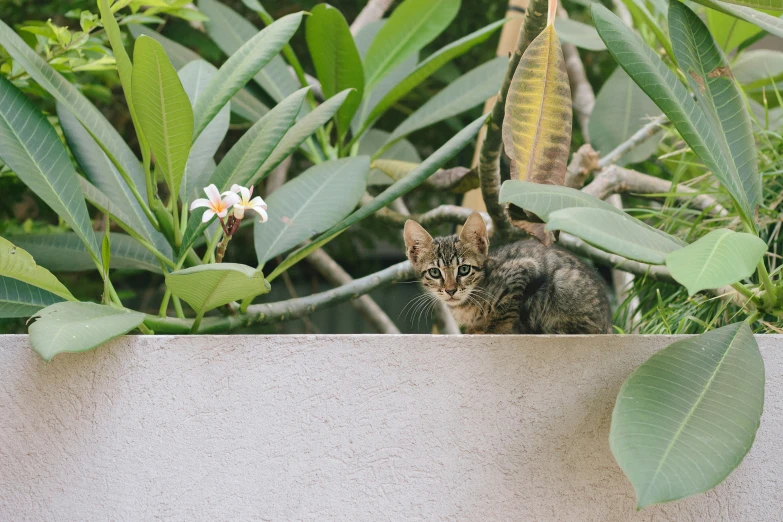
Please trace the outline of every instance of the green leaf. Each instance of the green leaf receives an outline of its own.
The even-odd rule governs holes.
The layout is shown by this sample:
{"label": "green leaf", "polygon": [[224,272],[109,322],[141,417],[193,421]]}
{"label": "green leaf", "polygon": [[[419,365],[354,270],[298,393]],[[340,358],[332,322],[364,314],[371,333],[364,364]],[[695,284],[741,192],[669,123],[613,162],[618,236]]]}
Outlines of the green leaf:
{"label": "green leaf", "polygon": [[[18,247],[23,248],[33,256],[38,264],[54,272],[79,272],[91,270],[94,266],[87,250],[74,233],[67,233],[18,235],[9,237]],[[111,269],[115,270],[119,269],[142,270],[155,273],[161,273],[160,264],[152,254],[148,251],[137,241],[128,235],[112,231],[111,238],[110,251],[111,255],[110,264]],[[102,241],[104,233],[98,233],[98,239]]]}
{"label": "green leaf", "polygon": [[33,348],[44,360],[50,361],[56,354],[82,352],[95,348],[118,336],[123,335],[138,327],[144,320],[144,314],[86,302],[65,302],[51,305],[39,312],[29,329],[30,342]]}
{"label": "green leaf", "polygon": [[748,50],[741,53],[733,64],[732,71],[736,80],[741,84],[746,85],[746,90],[763,86],[783,79],[783,52],[765,49],[759,49],[757,50]]}
{"label": "green leaf", "polygon": [[[199,185],[205,187],[203,173],[209,168],[210,163],[225,137],[229,127],[231,102],[228,102],[220,111],[194,142],[189,153],[185,173],[185,180],[181,187],[180,196],[184,201],[188,201],[188,196],[197,190]],[[195,106],[197,100],[217,70],[214,66],[203,60],[198,60],[189,63],[177,72],[192,106]]]}
{"label": "green leaf", "polygon": [[597,247],[633,260],[654,264],[664,264],[668,253],[682,248],[682,244],[674,238],[663,233],[628,215],[609,211],[602,208],[568,208],[552,212],[548,217],[546,230],[559,230],[572,234]]}
{"label": "green leaf", "polygon": [[562,41],[569,43],[581,48],[594,51],[605,51],[606,47],[596,31],[594,27],[577,21],[566,18],[556,18],[554,23],[557,34]]}
{"label": "green leaf", "polygon": [[447,86],[424,104],[397,127],[388,138],[388,143],[392,143],[411,133],[462,113],[485,102],[489,98],[498,92],[499,86],[503,80],[509,61],[507,57],[497,57],[469,71]]}
{"label": "green leaf", "polygon": [[[622,0],[631,14],[637,27],[644,26],[648,27],[653,33],[658,41],[665,50],[668,56],[674,59],[674,55],[671,46],[667,32],[658,23],[658,17],[653,14],[648,8],[645,0]],[[658,13],[664,19],[666,15],[666,4],[662,5],[663,11]]]}
{"label": "green leaf", "polygon": [[400,99],[445,64],[486,40],[508,20],[504,19],[488,25],[483,28],[460,39],[442,48],[431,55],[417,66],[413,72],[389,91],[372,110],[364,123],[363,128],[367,128],[371,125]]}
{"label": "green leaf", "polygon": [[[246,43],[256,36],[259,31],[253,24],[227,6],[214,0],[198,0],[199,7],[211,20],[205,24],[208,33],[211,38],[226,55],[230,57]],[[301,87],[290,73],[283,59],[275,55],[264,67],[254,75],[255,82],[265,90],[274,101],[279,102]]]}
{"label": "green leaf", "polygon": [[172,294],[188,303],[199,314],[231,302],[253,297],[270,292],[270,286],[260,271],[245,265],[230,263],[202,265],[172,272],[166,276],[166,284]]}
{"label": "green leaf", "polygon": [[[198,54],[179,44],[146,27],[138,25],[130,25],[129,28],[132,34],[137,38],[142,35],[150,36],[160,43],[164,48],[173,66],[177,69],[181,69],[191,61],[200,60],[201,58]],[[243,88],[238,91],[231,100],[231,111],[248,121],[254,122],[268,112],[269,108],[267,107],[251,94],[248,90]]]}
{"label": "green leaf", "polygon": [[620,390],[612,417],[610,444],[613,455],[636,490],[638,509],[652,504],[676,500],[711,489],[725,479],[739,464],[753,443],[763,409],[765,377],[764,363],[750,329],[746,323],[736,323],[698,336],[676,342],[652,356],[628,377]]}
{"label": "green leaf", "polygon": [[[0,276],[0,318],[30,317],[39,310],[55,303],[62,302],[63,298],[40,288],[11,278]],[[90,268],[94,268],[93,264]]]}
{"label": "green leaf", "polygon": [[134,66],[132,83],[133,95],[141,127],[156,159],[156,168],[160,169],[174,198],[178,195],[191,147],[194,124],[194,116],[190,102],[175,70],[161,45],[150,37],[143,36],[137,39],[134,50]]}
{"label": "green leaf", "polygon": [[783,38],[783,20],[752,8],[738,5],[719,0],[694,0],[698,3],[753,24],[770,33]]}
{"label": "green leaf", "polygon": [[[409,141],[405,139],[398,139],[389,146],[384,146],[388,143],[391,143],[390,133],[373,128],[368,130],[361,138],[358,149],[358,155],[369,155],[373,161],[380,159],[404,161],[418,165],[421,161],[421,157],[413,144]],[[383,170],[376,168],[371,168],[370,176],[368,182],[369,185],[390,185],[393,181]]]}
{"label": "green leaf", "polygon": [[118,169],[137,187],[145,187],[145,174],[138,159],[120,135],[97,108],[73,85],[57,72],[0,19],[0,44],[6,51],[36,82],[59,102],[80,121],[114,163],[119,165]]}
{"label": "green leaf", "polygon": [[[221,193],[230,189],[233,184],[245,186],[254,178],[280,140],[291,127],[301,107],[308,89],[302,88],[277,105],[266,115],[252,126],[229,151],[224,157],[206,184],[215,184]],[[183,249],[188,247],[208,226],[201,221],[205,209],[194,209],[190,217],[187,229],[183,238]]]}
{"label": "green leaf", "polygon": [[702,290],[733,284],[752,275],[767,249],[766,243],[756,236],[746,233],[738,233],[728,229],[716,229],[686,247],[670,253],[666,258],[666,265],[674,279],[688,289],[690,296]]}
{"label": "green leaf", "polygon": [[[597,96],[594,109],[589,120],[589,132],[593,147],[604,155],[626,141],[653,118],[662,113],[650,98],[631,79],[622,68],[617,68],[603,85]],[[642,162],[647,159],[656,151],[661,133],[657,133],[632,149],[621,158],[621,164]]]}
{"label": "green leaf", "polygon": [[194,138],[198,136],[230,98],[235,94],[277,54],[293,35],[299,26],[303,15],[299,12],[281,18],[255,35],[230,56],[213,77],[205,91],[200,97],[194,110],[196,117]]}
{"label": "green leaf", "polygon": [[100,11],[102,24],[105,30],[112,48],[121,84],[127,103],[136,134],[140,141],[142,148],[146,148],[147,146],[138,118],[132,98],[132,72],[133,68],[131,60],[124,47],[121,34],[120,29],[115,19],[108,0],[98,0],[98,6]]}
{"label": "green leaf", "polygon": [[324,96],[327,100],[345,89],[355,89],[348,96],[337,114],[336,123],[340,140],[344,137],[349,129],[350,123],[362,100],[364,91],[364,74],[361,60],[348,25],[340,11],[325,3],[313,8],[306,24],[306,40]]}
{"label": "green leaf", "polygon": [[0,159],[13,170],[22,181],[63,219],[79,236],[89,250],[98,268],[100,258],[99,249],[76,174],[65,148],[53,127],[25,95],[4,77],[0,77]]}
{"label": "green leaf", "polygon": [[752,222],[753,207],[743,186],[743,180],[734,163],[727,154],[728,146],[721,131],[713,125],[682,84],[655,52],[649,47],[628,27],[610,11],[596,2],[592,8],[594,22],[599,33],[613,57],[629,75],[661,109],[673,123],[682,137],[713,173],[734,198],[745,221]]}
{"label": "green leaf", "polygon": [[404,178],[394,183],[368,203],[357,210],[322,234],[311,243],[292,252],[270,275],[268,279],[273,279],[305,257],[311,252],[323,246],[352,225],[373,214],[396,199],[406,194],[421,184],[461,150],[475,137],[487,119],[489,115],[482,115],[454,136],[445,144],[433,153],[417,168]]}
{"label": "green leaf", "polygon": [[260,168],[249,181],[247,185],[255,185],[276,167],[320,127],[326,124],[336,113],[351,91],[347,90],[332,97],[296,122],[286,133]]}
{"label": "green leaf", "polygon": [[598,208],[624,216],[628,216],[625,212],[600,199],[570,187],[537,183],[519,180],[507,180],[502,184],[499,196],[500,203],[510,203],[530,211],[541,218],[544,222],[548,222],[550,214],[559,210],[570,208]]}
{"label": "green leaf", "polygon": [[[365,89],[364,97],[360,108],[355,115],[351,123],[351,128],[355,135],[362,127],[368,115],[372,110],[395,86],[412,73],[418,63],[419,53],[415,52],[387,74],[372,91]],[[363,58],[372,41],[386,22],[385,18],[370,23],[361,29],[355,37],[357,49]]]}
{"label": "green leaf", "polygon": [[[124,224],[131,227],[145,239],[160,249],[166,249],[168,243],[160,232],[156,231],[147,218],[143,210],[120,174],[94,139],[84,128],[77,118],[68,111],[61,103],[57,101],[57,113],[64,136],[73,155],[84,173],[94,185],[111,203],[112,212],[121,216]],[[88,200],[92,202],[87,190],[82,185],[82,190]],[[141,190],[144,187],[136,187]]]}
{"label": "green leaf", "polygon": [[259,266],[263,265],[269,260],[289,250],[309,238],[331,227],[350,214],[356,206],[365,190],[371,162],[366,155],[348,158],[329,161],[314,166],[282,186],[267,198],[269,220],[264,223],[256,222],[254,236]]}
{"label": "green leaf", "polygon": [[724,3],[747,7],[748,8],[772,10],[783,11],[783,4],[778,0],[726,0]]}
{"label": "green leaf", "polygon": [[676,58],[695,94],[697,101],[717,135],[722,154],[730,158],[739,177],[743,191],[739,200],[748,204],[751,212],[748,217],[752,218],[756,209],[762,200],[761,177],[758,171],[756,151],[749,114],[742,96],[734,80],[725,56],[713,39],[701,19],[689,8],[679,2],[671,2],[669,9],[669,29]]}
{"label": "green leaf", "polygon": [[708,9],[705,14],[708,28],[718,44],[724,51],[729,52],[737,48],[740,44],[756,35],[762,31],[759,27],[713,9]]}
{"label": "green leaf", "polygon": [[372,41],[364,59],[365,78],[367,91],[371,91],[387,74],[412,54],[419,51],[438,36],[455,18],[460,7],[460,0],[406,0],[397,7]]}
{"label": "green leaf", "polygon": [[52,274],[45,268],[37,265],[33,257],[28,252],[4,238],[0,237],[0,276],[15,279],[47,291],[67,300],[76,300],[65,286]]}

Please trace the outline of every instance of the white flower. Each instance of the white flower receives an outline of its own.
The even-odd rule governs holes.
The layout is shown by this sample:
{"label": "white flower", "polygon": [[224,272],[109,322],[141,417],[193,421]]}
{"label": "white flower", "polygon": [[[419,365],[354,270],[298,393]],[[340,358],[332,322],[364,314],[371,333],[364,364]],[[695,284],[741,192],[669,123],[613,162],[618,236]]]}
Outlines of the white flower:
{"label": "white flower", "polygon": [[208,222],[215,214],[220,218],[226,217],[228,210],[240,200],[239,196],[231,192],[224,193],[222,200],[217,187],[213,184],[211,184],[203,190],[209,199],[198,199],[194,200],[190,208],[192,210],[203,207],[207,208],[202,217],[202,222]]}
{"label": "white flower", "polygon": [[238,192],[242,198],[234,204],[233,209],[234,216],[238,219],[244,219],[245,210],[252,210],[260,215],[260,222],[264,222],[268,220],[267,205],[259,195],[251,199],[253,191],[253,187],[247,188],[234,184],[231,188],[231,192],[224,192],[224,196],[230,194],[235,196]]}

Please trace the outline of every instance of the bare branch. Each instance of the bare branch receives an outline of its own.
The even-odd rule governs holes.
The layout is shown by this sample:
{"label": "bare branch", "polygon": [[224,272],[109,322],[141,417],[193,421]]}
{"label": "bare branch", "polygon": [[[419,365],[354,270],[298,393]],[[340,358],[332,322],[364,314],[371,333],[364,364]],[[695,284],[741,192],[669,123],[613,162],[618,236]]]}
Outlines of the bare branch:
{"label": "bare branch", "polygon": [[[379,333],[396,334],[401,333],[395,324],[374,300],[368,295],[364,295],[355,299],[351,303],[359,312]],[[355,280],[335,261],[322,249],[318,249],[309,255],[306,259],[322,276],[334,286],[349,285]]]}
{"label": "bare branch", "polygon": [[565,186],[577,189],[581,189],[585,181],[594,171],[598,170],[599,162],[599,154],[588,144],[584,144],[572,155],[572,159],[567,168],[565,180]]}
{"label": "bare branch", "polygon": [[[441,205],[433,209],[422,214],[404,215],[387,208],[382,209],[375,214],[375,217],[396,225],[403,226],[406,220],[411,219],[426,227],[434,226],[444,224],[462,225],[474,211],[474,210],[454,205]],[[493,225],[492,220],[487,213],[480,212],[490,233]]]}
{"label": "bare branch", "polygon": [[[217,333],[258,324],[268,324],[301,318],[317,310],[354,299],[384,285],[415,278],[415,272],[409,262],[405,261],[397,264],[334,289],[304,297],[274,303],[253,305],[248,308],[247,313],[221,317],[210,317],[203,320],[198,333]],[[193,319],[162,318],[148,315],[145,321],[145,325],[159,334],[187,334],[192,327]]]}
{"label": "bare branch", "polygon": [[369,24],[382,18],[384,14],[392,4],[394,0],[370,0],[362,10],[351,25],[350,28],[351,33],[354,37],[359,33],[362,28]]}
{"label": "bare branch", "polygon": [[[584,67],[577,48],[572,44],[563,42],[562,47],[565,63],[571,89],[572,101],[573,108],[583,136],[586,143],[590,142],[588,123],[594,107],[596,98],[592,87],[587,79]],[[558,15],[563,18],[568,18],[568,14],[561,5],[558,9]]]}
{"label": "bare branch", "polygon": [[679,202],[703,211],[707,211],[716,216],[727,216],[729,212],[712,197],[680,184],[675,186],[669,181],[613,165],[600,172],[591,183],[584,188],[583,192],[604,200],[611,194],[624,192],[640,194],[661,194],[674,193],[674,198]]}
{"label": "bare branch", "polygon": [[668,121],[666,115],[662,115],[657,117],[645,125],[635,133],[627,140],[602,157],[598,165],[599,169],[604,168],[619,161],[623,156],[654,135],[661,130],[661,126]]}

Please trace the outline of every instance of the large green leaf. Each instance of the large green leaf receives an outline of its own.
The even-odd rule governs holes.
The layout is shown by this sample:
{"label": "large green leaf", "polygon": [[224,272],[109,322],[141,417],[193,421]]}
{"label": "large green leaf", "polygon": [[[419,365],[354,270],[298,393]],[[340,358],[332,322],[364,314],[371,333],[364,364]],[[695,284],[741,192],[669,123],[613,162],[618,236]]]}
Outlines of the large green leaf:
{"label": "large green leaf", "polygon": [[348,96],[336,116],[336,124],[341,140],[349,129],[350,123],[362,100],[364,91],[364,74],[361,59],[347,23],[340,11],[325,3],[313,8],[306,24],[306,36],[308,48],[325,98],[328,99],[347,89],[355,89]]}
{"label": "large green leaf", "polygon": [[711,489],[725,479],[739,464],[753,443],[763,409],[765,376],[764,363],[750,329],[746,323],[736,323],[695,337],[678,341],[655,354],[630,375],[620,390],[612,417],[610,444],[614,456],[636,490],[638,507],[675,500]]}
{"label": "large green leaf", "polygon": [[96,263],[100,260],[99,249],[76,173],[69,159],[67,151],[49,122],[25,95],[4,77],[0,77],[0,159],[15,172],[25,184],[71,226],[88,248]]}
{"label": "large green leaf", "polygon": [[371,162],[366,155],[329,161],[316,165],[285,184],[267,198],[269,220],[264,223],[256,222],[254,235],[256,252],[260,266],[264,265],[267,261],[289,250],[309,238],[331,227],[351,213],[358,203],[365,190]]}
{"label": "large green leaf", "polygon": [[[351,129],[355,134],[359,131],[371,111],[391,90],[414,70],[418,62],[419,53],[415,52],[387,74],[372,91],[365,88],[364,98],[359,109],[351,122]],[[354,38],[360,56],[364,57],[371,43],[386,22],[385,18],[370,23],[363,27]]]}
{"label": "large green leaf", "polygon": [[562,41],[569,43],[581,48],[594,51],[602,51],[607,49],[594,28],[595,27],[567,18],[557,18],[554,23],[557,34]]}
{"label": "large green leaf", "polygon": [[551,213],[568,208],[597,208],[622,215],[626,215],[623,211],[600,199],[573,188],[555,185],[543,184],[520,180],[507,180],[502,184],[499,196],[500,203],[510,203],[530,211],[541,218],[544,222],[548,221]]}
{"label": "large green leaf", "polygon": [[764,86],[783,79],[783,52],[766,49],[760,49],[756,50],[746,50],[739,55],[732,66],[732,71],[736,80],[745,86],[746,90]]}
{"label": "large green leaf", "polygon": [[97,108],[73,85],[57,72],[19,37],[13,30],[0,20],[0,44],[11,57],[43,88],[48,92],[81,122],[115,164],[119,165],[118,169],[135,187],[145,187],[145,174],[139,161],[125,141]]}
{"label": "large green leaf", "polygon": [[453,59],[463,54],[475,46],[485,41],[508,20],[504,19],[488,25],[442,48],[431,55],[417,66],[413,72],[389,91],[372,110],[364,123],[363,128],[367,128],[371,125],[400,99],[441,67]]}
{"label": "large green leaf", "polygon": [[450,84],[425,103],[398,126],[389,137],[388,142],[391,143],[411,133],[462,113],[484,102],[493,95],[497,93],[506,71],[509,60],[505,57],[497,57],[469,71]]}
{"label": "large green leaf", "polygon": [[166,284],[172,294],[188,303],[199,314],[231,302],[253,297],[269,292],[270,286],[260,271],[245,265],[230,263],[218,263],[198,266],[172,272],[166,276]]}
{"label": "large green leaf", "polygon": [[[88,252],[75,234],[66,232],[53,234],[35,234],[10,236],[11,240],[20,247],[28,251],[40,265],[54,272],[79,272],[89,270],[94,267]],[[156,273],[161,273],[160,262],[137,241],[128,235],[112,231],[110,244],[111,260],[110,265],[112,269],[120,269],[143,270]],[[103,240],[103,233],[97,233],[98,239]]]}
{"label": "large green leaf", "polygon": [[487,120],[488,115],[482,115],[454,136],[445,144],[433,153],[417,168],[411,172],[404,178],[394,183],[368,203],[323,233],[311,243],[289,254],[286,258],[270,275],[268,279],[273,279],[305,257],[311,252],[327,243],[352,225],[373,214],[393,201],[411,191],[422,183],[453,157],[473,139]]}
{"label": "large green leaf", "polygon": [[67,352],[71,353],[87,351],[103,344],[138,327],[144,320],[144,314],[86,302],[64,302],[51,305],[38,312],[33,323],[29,328],[29,336],[32,347],[44,360],[49,361],[57,354]]}
{"label": "large green leaf", "polygon": [[717,288],[735,283],[752,275],[767,249],[766,243],[755,235],[735,232],[729,229],[716,229],[686,247],[670,253],[666,258],[666,265],[674,279],[687,288],[690,296],[704,289]]}
{"label": "large green leaf", "polygon": [[724,3],[747,7],[748,8],[783,11],[783,3],[779,0],[726,0]]}
{"label": "large green leaf", "polygon": [[637,27],[644,26],[648,27],[653,33],[658,41],[664,48],[668,56],[673,59],[674,56],[669,39],[668,34],[659,23],[659,17],[665,20],[667,9],[667,4],[659,2],[658,4],[653,3],[657,12],[654,15],[648,8],[646,0],[622,0],[631,14]]}
{"label": "large green leaf", "polygon": [[[257,35],[259,31],[253,24],[227,6],[215,0],[198,0],[199,9],[211,18],[205,25],[209,35],[227,56],[231,56],[247,42]],[[254,77],[254,81],[266,91],[272,99],[278,102],[291,94],[300,87],[296,79],[292,76],[281,56],[274,56]]]}
{"label": "large green leaf", "polygon": [[[120,214],[123,218],[123,223],[131,227],[140,235],[160,249],[165,249],[168,244],[162,234],[155,230],[135,197],[116,168],[96,142],[74,115],[69,112],[61,103],[57,101],[57,113],[64,136],[73,155],[84,173],[99,191],[111,202],[113,211]],[[86,190],[82,187],[85,197],[91,201]],[[136,189],[144,190],[143,186]]]}
{"label": "large green leaf", "polygon": [[319,128],[327,123],[339,109],[351,91],[347,90],[333,96],[296,122],[286,133],[260,168],[249,181],[247,185],[255,185],[277,166]]}
{"label": "large green leaf", "polygon": [[412,54],[419,51],[442,32],[456,16],[460,6],[460,0],[406,0],[394,10],[387,22],[380,30],[372,41],[364,59],[364,65],[367,90],[371,91],[387,74]]}
{"label": "large green leaf", "polygon": [[669,30],[675,55],[696,96],[698,103],[718,136],[718,142],[723,154],[731,159],[740,178],[746,199],[753,213],[762,200],[761,177],[758,171],[756,149],[751,127],[750,117],[743,98],[734,80],[725,56],[700,18],[689,8],[679,2],[671,2],[669,10]]}
{"label": "large green leaf", "polygon": [[[220,192],[229,190],[233,184],[245,185],[254,178],[280,140],[291,127],[301,107],[308,89],[302,88],[277,105],[266,115],[256,122],[228,152],[206,184],[215,184]],[[183,249],[188,246],[206,230],[206,225],[201,220],[205,209],[194,209],[190,217],[187,229],[183,238]]]}
{"label": "large green leaf", "polygon": [[134,51],[134,65],[132,82],[133,96],[141,127],[156,159],[156,168],[160,169],[175,200],[178,195],[191,147],[194,122],[194,117],[190,102],[175,70],[161,45],[154,39],[143,36],[136,40]]}
{"label": "large green leaf", "polygon": [[661,109],[674,124],[682,137],[713,173],[734,198],[746,222],[751,223],[754,205],[745,190],[742,178],[731,158],[727,154],[728,146],[721,130],[713,125],[682,84],[652,49],[616,16],[596,2],[592,7],[594,23],[611,54],[629,75]]}
{"label": "large green leaf", "polygon": [[0,237],[0,276],[12,278],[42,289],[68,300],[75,300],[69,290],[52,274],[45,268],[37,265],[33,257],[20,246],[16,246],[5,238]]}
{"label": "large green leaf", "polygon": [[550,213],[547,223],[547,230],[559,230],[570,233],[599,248],[631,259],[652,264],[664,264],[668,253],[682,248],[682,244],[671,236],[665,235],[631,216],[614,212],[601,208],[590,208],[584,207],[563,209]]}
{"label": "large green leaf", "polygon": [[[133,36],[137,38],[142,35],[150,36],[160,43],[164,48],[170,60],[176,69],[181,69],[190,62],[201,59],[198,54],[183,46],[163,36],[159,33],[144,26],[138,25],[128,25]],[[238,91],[231,100],[231,109],[234,113],[251,122],[255,122],[270,110],[247,90],[244,88]]]}
{"label": "large green leaf", "polygon": [[749,7],[738,5],[719,0],[694,0],[698,3],[753,24],[776,36],[783,37],[783,20]]}
{"label": "large green leaf", "polygon": [[[589,120],[589,132],[592,144],[596,150],[605,155],[627,140],[637,131],[661,112],[655,104],[631,79],[622,68],[617,68],[603,85],[597,96],[594,109]],[[621,164],[641,162],[645,160],[656,151],[661,134],[656,134],[632,149],[621,158]]]}
{"label": "large green leaf", "polygon": [[[214,156],[227,133],[230,121],[230,109],[231,103],[229,101],[204,130],[192,145],[188,158],[185,173],[185,180],[182,185],[180,194],[183,200],[187,201],[189,195],[195,192],[197,186],[204,186],[204,173],[208,171]],[[192,106],[195,106],[197,100],[217,70],[214,66],[203,60],[198,60],[189,63],[180,70],[178,74]]]}
{"label": "large green leaf", "polygon": [[16,279],[0,276],[0,318],[30,317],[39,310],[55,303],[62,302],[63,298],[40,288],[23,282]]}
{"label": "large green leaf", "polygon": [[299,12],[281,18],[255,35],[230,56],[213,77],[206,89],[199,99],[194,110],[196,117],[194,133],[194,138],[198,136],[226,103],[281,50],[298,28],[303,14]]}

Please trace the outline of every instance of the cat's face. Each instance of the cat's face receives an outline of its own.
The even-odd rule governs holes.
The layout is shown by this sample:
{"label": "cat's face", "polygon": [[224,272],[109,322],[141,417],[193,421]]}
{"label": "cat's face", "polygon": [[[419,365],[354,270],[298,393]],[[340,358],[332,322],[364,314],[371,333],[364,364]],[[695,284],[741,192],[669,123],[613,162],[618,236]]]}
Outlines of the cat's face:
{"label": "cat's face", "polygon": [[408,258],[421,277],[422,286],[450,306],[458,306],[467,300],[471,293],[483,278],[485,264],[488,252],[488,241],[486,224],[478,213],[473,213],[466,221],[460,234],[450,236],[434,238],[416,222],[410,220],[405,223],[404,236]]}

